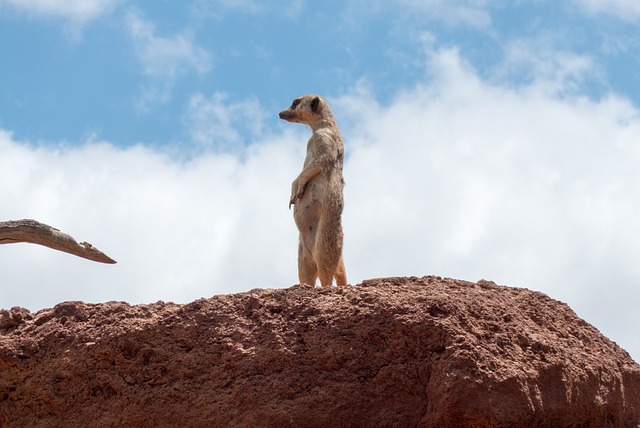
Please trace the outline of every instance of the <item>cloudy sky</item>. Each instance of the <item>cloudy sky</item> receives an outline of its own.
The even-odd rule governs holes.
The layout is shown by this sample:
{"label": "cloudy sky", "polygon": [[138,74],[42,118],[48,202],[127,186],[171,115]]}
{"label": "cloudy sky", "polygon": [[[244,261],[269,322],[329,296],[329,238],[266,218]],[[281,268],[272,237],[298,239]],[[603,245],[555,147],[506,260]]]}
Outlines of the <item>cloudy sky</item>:
{"label": "cloudy sky", "polygon": [[260,287],[279,288],[296,284],[297,233],[288,206],[290,183],[300,171],[309,129],[278,120],[277,113],[306,92],[323,94],[331,104],[345,140],[345,262],[350,283],[381,276],[436,275],[476,281],[480,279],[541,291],[570,305],[581,316],[640,360],[640,219],[640,4],[635,0],[506,1],[488,0],[305,1],[153,0],[0,0],[0,220],[35,218],[93,244],[117,260],[118,265],[101,265],[31,244],[0,245],[0,307],[22,306],[34,311],[66,300],[148,302],[159,300],[181,302]]}

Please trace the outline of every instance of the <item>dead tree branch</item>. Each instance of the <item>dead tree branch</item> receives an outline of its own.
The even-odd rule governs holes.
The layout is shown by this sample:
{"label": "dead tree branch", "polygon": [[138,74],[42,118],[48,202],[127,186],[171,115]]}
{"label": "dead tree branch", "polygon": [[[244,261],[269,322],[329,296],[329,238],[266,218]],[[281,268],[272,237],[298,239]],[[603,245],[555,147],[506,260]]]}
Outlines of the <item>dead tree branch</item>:
{"label": "dead tree branch", "polygon": [[43,223],[28,219],[8,221],[0,221],[0,244],[6,244],[23,242],[41,245],[97,262],[112,264],[117,262],[112,259],[88,243],[84,242],[79,243],[71,236]]}

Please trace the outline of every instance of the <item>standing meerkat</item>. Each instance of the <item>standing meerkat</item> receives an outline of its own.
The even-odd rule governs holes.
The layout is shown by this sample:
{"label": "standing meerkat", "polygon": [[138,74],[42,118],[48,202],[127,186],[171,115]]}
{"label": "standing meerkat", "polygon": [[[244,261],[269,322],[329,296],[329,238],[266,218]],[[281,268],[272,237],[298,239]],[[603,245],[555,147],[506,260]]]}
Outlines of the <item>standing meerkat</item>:
{"label": "standing meerkat", "polygon": [[346,273],[342,256],[343,238],[341,219],[343,208],[343,169],[344,147],[342,138],[328,104],[322,97],[315,95],[306,95],[294,100],[290,107],[279,113],[280,118],[287,121],[305,124],[311,127],[312,135],[307,144],[307,150],[303,168],[297,178],[293,181],[289,206],[294,205],[294,218],[299,231],[298,270],[300,283],[314,285],[318,276],[322,286],[330,286],[335,276],[337,286],[347,285]]}

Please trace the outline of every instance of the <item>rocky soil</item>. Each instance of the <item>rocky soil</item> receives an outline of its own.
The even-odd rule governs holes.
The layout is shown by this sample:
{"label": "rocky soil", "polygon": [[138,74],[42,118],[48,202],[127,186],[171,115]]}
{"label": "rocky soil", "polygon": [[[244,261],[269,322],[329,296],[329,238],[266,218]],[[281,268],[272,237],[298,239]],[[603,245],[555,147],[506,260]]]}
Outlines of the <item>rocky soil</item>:
{"label": "rocky soil", "polygon": [[173,426],[354,427],[638,427],[640,422],[640,366],[623,350],[581,319],[566,305],[537,292],[482,281],[475,283],[436,277],[373,279],[352,287],[315,289],[303,286],[275,290],[258,289],[238,294],[217,296],[183,305],[162,302],[134,306],[120,302],[96,304],[69,301],[33,314],[19,307],[0,311],[0,427],[165,427]]}

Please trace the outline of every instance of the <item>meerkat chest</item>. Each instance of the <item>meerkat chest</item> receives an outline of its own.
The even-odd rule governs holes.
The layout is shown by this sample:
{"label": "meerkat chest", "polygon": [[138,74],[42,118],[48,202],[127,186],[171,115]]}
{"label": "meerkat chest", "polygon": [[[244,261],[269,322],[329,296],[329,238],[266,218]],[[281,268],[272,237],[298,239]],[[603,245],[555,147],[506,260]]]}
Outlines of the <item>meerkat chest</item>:
{"label": "meerkat chest", "polygon": [[319,142],[312,136],[309,140],[307,144],[306,156],[305,158],[304,165],[305,167],[312,163],[312,162],[317,161],[320,157],[322,152]]}
{"label": "meerkat chest", "polygon": [[341,147],[342,147],[341,139],[333,133],[326,130],[317,130],[312,136],[308,142],[307,147],[307,151],[305,161],[305,166],[309,165],[313,163],[323,167],[323,169],[333,167],[340,156]]}

